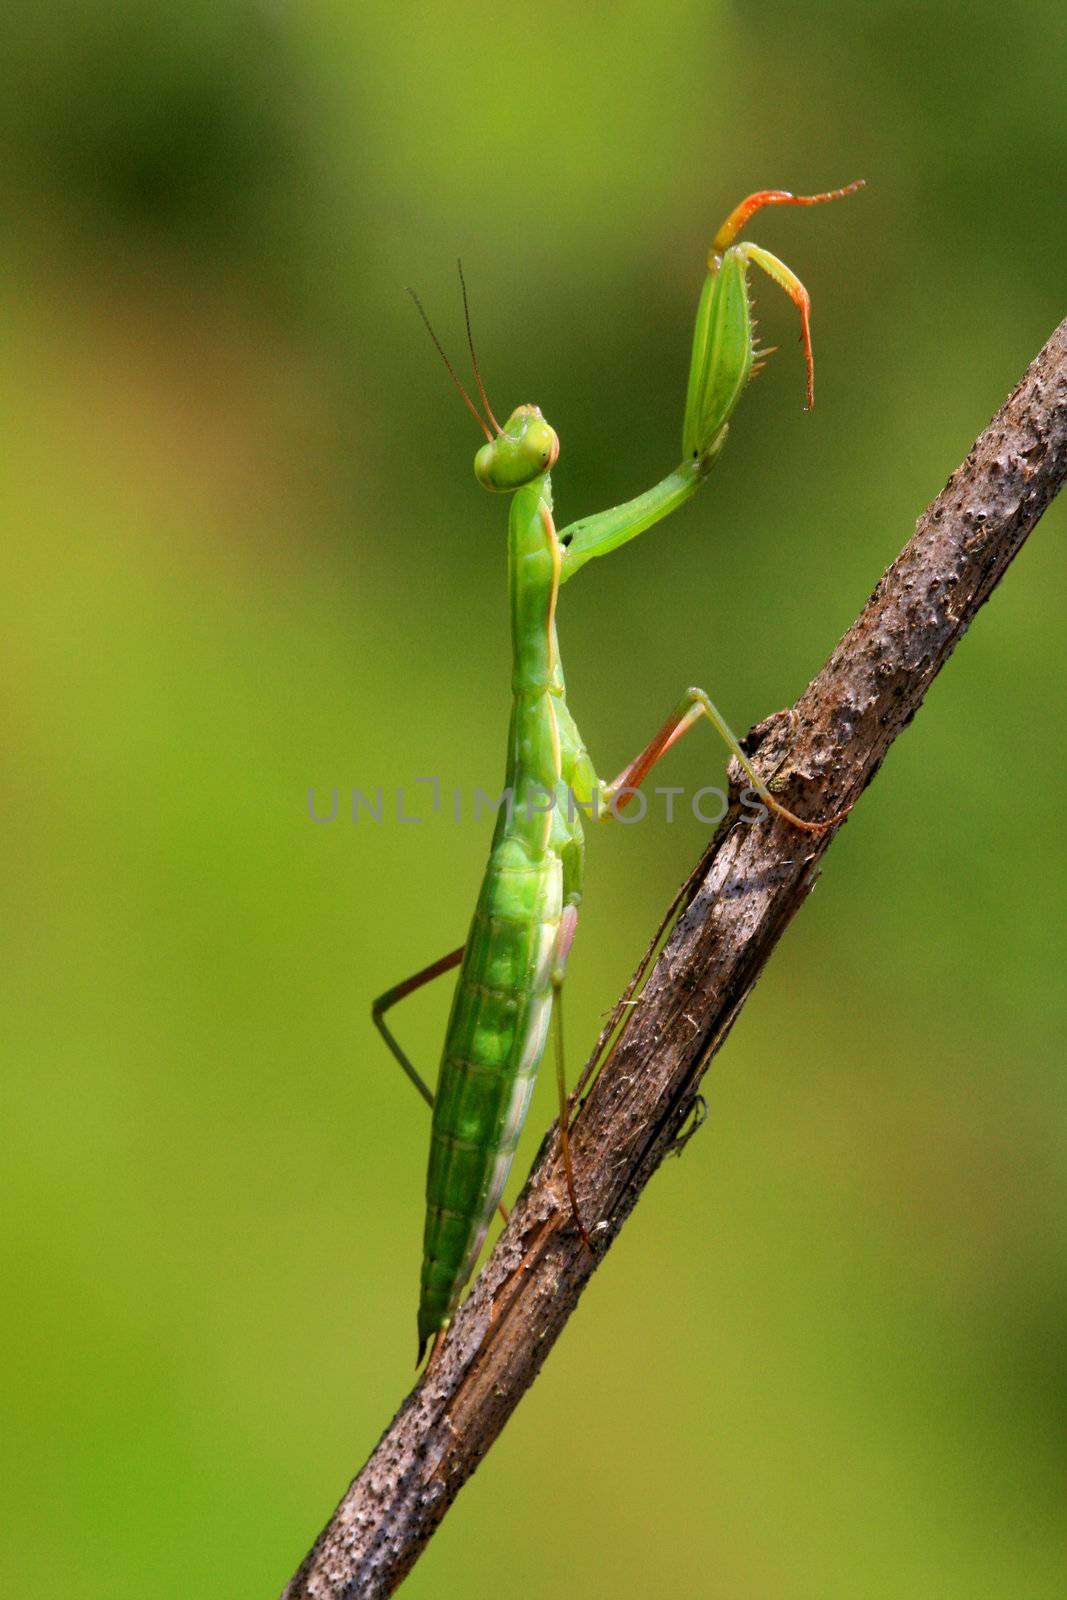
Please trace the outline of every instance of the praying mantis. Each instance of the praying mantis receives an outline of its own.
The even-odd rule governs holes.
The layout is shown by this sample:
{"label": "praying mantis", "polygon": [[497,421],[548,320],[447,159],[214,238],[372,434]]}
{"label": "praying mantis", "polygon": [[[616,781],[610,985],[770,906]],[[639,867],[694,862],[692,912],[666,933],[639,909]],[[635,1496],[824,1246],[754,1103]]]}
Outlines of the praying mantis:
{"label": "praying mantis", "polygon": [[[376,999],[371,1014],[387,1045],[433,1113],[418,1321],[419,1365],[432,1340],[432,1363],[478,1257],[505,1185],[550,1030],[554,1033],[562,1159],[574,1221],[587,1246],[593,1248],[576,1200],[569,1134],[569,1105],[564,1073],[561,993],[583,893],[584,816],[599,821],[618,816],[659,759],[701,718],[710,722],[734,755],[763,805],[801,831],[820,834],[840,821],[845,813],[821,821],[801,818],[776,801],[705,691],[690,687],[643,750],[609,783],[598,776],[566,701],[555,621],[560,588],[591,561],[611,553],[689,500],[706,481],[725,444],[731,415],[768,352],[756,350],[748,287],[748,269],[757,265],[787,293],[799,311],[807,378],[806,407],[814,403],[809,294],[791,270],[761,246],[738,238],[749,218],[766,205],[809,206],[844,197],[862,186],[862,180],[815,196],[770,189],[751,194],[732,211],[714,237],[697,312],[684,415],[682,461],[653,488],[623,504],[555,530],[550,474],[560,454],[559,438],[536,405],[519,405],[501,427],[489,406],[474,351],[465,284],[463,289],[468,341],[483,415],[459,380],[417,299],[416,304],[459,392],[486,436],[473,467],[483,488],[512,495],[508,527],[508,587],[512,642],[512,703],[507,745],[506,806],[499,810],[490,853],[466,943]],[[459,967],[434,1096],[385,1021],[386,1011],[417,988]]]}

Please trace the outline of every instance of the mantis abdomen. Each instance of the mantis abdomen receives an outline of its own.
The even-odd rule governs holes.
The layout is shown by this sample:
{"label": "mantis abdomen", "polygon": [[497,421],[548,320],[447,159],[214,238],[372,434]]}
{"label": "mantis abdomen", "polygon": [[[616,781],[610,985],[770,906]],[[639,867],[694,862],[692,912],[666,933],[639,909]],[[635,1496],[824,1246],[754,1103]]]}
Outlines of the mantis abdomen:
{"label": "mantis abdomen", "polygon": [[435,1101],[429,1164],[419,1320],[419,1341],[429,1339],[450,1320],[459,1293],[469,1277],[506,1182],[547,1037],[553,998],[551,978],[562,908],[562,867],[558,855],[550,848],[533,861],[522,841],[504,836],[494,847],[484,878],[452,1004]]}

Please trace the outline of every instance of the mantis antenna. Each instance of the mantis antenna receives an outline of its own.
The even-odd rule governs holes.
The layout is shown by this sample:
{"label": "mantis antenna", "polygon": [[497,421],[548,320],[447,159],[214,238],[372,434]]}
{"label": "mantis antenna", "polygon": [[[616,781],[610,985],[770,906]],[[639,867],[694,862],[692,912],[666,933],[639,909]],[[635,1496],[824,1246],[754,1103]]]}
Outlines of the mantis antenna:
{"label": "mantis antenna", "polygon": [[[442,360],[453,382],[471,413],[484,433],[487,441],[491,443],[493,436],[484,420],[479,413],[467,391],[459,379],[457,374],[433,328],[422,304],[415,290],[409,285],[407,291],[411,297]],[[499,424],[496,431],[500,432]]]}
{"label": "mantis antenna", "polygon": [[457,258],[457,265],[461,286],[468,343],[475,377],[480,395],[488,417],[499,435],[503,431],[489,404],[478,364],[473,338],[468,294],[461,259]]}

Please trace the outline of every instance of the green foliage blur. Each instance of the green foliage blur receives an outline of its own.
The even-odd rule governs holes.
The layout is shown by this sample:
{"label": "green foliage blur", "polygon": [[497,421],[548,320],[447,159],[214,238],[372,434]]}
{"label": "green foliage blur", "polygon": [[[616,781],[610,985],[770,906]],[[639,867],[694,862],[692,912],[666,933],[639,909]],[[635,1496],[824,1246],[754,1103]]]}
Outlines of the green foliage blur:
{"label": "green foliage blur", "polygon": [[[427,1117],[371,1031],[370,998],[463,939],[491,825],[449,820],[451,790],[499,786],[508,706],[503,507],[475,485],[477,437],[403,291],[415,283],[457,364],[466,363],[454,257],[464,257],[487,387],[496,409],[538,401],[563,439],[554,485],[560,522],[640,491],[676,463],[691,325],[711,233],[738,198],[765,185],[812,191],[866,177],[866,191],[834,207],[764,214],[748,230],[797,270],[813,295],[818,407],[805,417],[794,313],[773,285],[756,284],[763,337],[782,348],[744,400],[713,484],[676,519],[586,573],[560,603],[571,702],[602,771],[622,766],[689,682],[703,683],[738,728],[793,700],[1065,309],[1065,38],[1060,4],[631,3],[539,6],[69,2],[7,9],[0,25],[3,769],[3,1360],[0,1594],[108,1600],[271,1596],[281,1588],[412,1381]],[[1065,1219],[1063,506],[1049,514],[834,846],[826,871],[708,1078],[708,1126],[655,1182],[533,1390],[408,1582],[411,1596],[728,1596],[730,1600],[1037,1600],[1063,1594]],[[572,1072],[707,830],[686,815],[595,837],[566,1013]],[[425,800],[438,776],[447,804],[417,825],[345,820],[351,787]],[[445,985],[407,1002],[397,1027],[431,1075],[449,997]],[[701,733],[673,752],[665,784],[719,783],[724,754]],[[546,1072],[512,1180],[517,1189],[553,1112]],[[311,823],[308,787],[324,812],[338,785],[339,820]]]}

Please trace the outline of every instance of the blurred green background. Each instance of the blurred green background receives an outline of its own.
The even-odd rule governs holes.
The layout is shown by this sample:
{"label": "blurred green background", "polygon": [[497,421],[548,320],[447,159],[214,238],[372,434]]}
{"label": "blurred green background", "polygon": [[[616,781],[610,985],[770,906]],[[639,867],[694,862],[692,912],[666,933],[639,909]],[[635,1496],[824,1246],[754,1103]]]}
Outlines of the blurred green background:
{"label": "blurred green background", "polygon": [[[739,728],[796,697],[968,446],[1067,308],[1063,6],[685,3],[515,7],[119,1],[6,10],[0,40],[3,477],[3,1208],[2,1593],[90,1597],[267,1597],[279,1591],[411,1382],[427,1119],[370,1028],[370,998],[463,938],[490,826],[310,823],[307,788],[499,784],[507,709],[504,514],[470,472],[478,437],[402,291],[415,282],[457,362],[464,357],[454,257],[465,257],[486,381],[496,409],[537,400],[563,438],[554,488],[561,522],[641,490],[675,463],[693,312],[711,232],[749,189],[869,183],[841,206],[764,214],[749,231],[799,272],[814,296],[818,408],[805,417],[794,313],[775,288],[757,284],[762,334],[783,349],[745,399],[714,482],[693,506],[565,591],[559,622],[572,702],[601,769],[613,771],[641,745],[685,683],[703,682]],[[408,1582],[411,1596],[675,1595],[758,1600],[1062,1595],[1065,1254],[1062,639],[1066,596],[1063,506],[1049,514],[834,847],[819,889],[770,967],[709,1079],[709,1125],[652,1187],[537,1384]],[[705,835],[692,819],[596,837],[567,1007],[574,1065]],[[409,1002],[398,1026],[432,1073],[448,999],[443,987]],[[710,738],[685,741],[661,782],[717,783],[725,763]],[[520,1183],[553,1110],[545,1073],[512,1182]]]}

